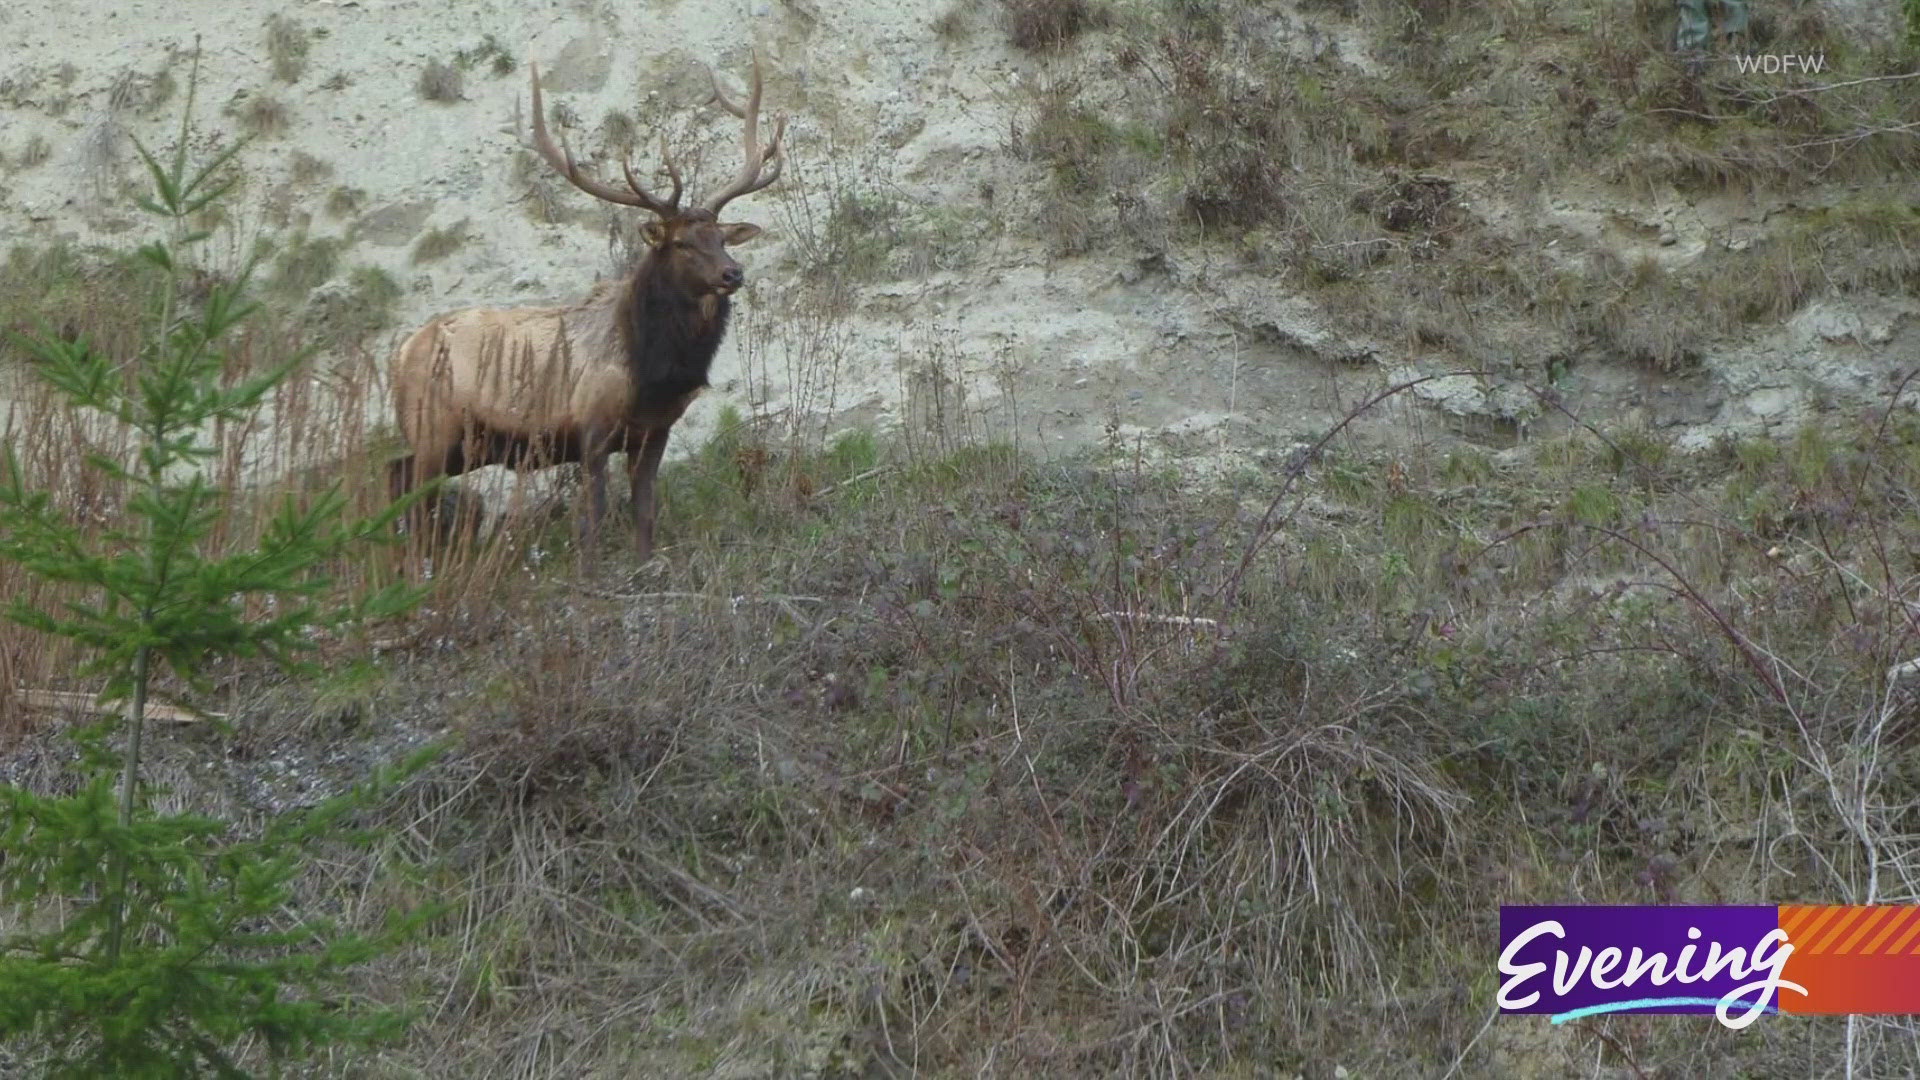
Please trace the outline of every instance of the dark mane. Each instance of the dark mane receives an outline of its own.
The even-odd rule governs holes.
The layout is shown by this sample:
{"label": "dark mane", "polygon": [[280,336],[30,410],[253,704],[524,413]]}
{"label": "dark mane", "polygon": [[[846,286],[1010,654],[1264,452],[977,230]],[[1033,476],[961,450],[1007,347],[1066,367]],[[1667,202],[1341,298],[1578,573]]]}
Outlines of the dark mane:
{"label": "dark mane", "polygon": [[648,251],[635,271],[619,319],[630,372],[634,380],[634,405],[675,399],[707,386],[710,366],[725,333],[730,309],[730,299],[716,294],[706,297],[690,295],[671,284],[657,249]]}

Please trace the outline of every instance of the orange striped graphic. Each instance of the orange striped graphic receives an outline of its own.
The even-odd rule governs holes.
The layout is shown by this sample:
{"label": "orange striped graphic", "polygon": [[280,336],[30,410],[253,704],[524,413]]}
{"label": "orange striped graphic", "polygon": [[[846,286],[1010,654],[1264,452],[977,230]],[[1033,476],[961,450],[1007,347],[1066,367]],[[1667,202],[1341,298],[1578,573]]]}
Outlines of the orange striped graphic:
{"label": "orange striped graphic", "polygon": [[1783,1012],[1802,1014],[1920,1014],[1920,906],[1784,905],[1778,909],[1779,924],[1793,949],[1780,978],[1803,986],[1807,993],[1783,992],[1778,1003]]}
{"label": "orange striped graphic", "polygon": [[1855,946],[1871,931],[1878,925],[1895,916],[1899,909],[1888,907],[1863,908],[1864,918],[1860,920],[1857,929],[1853,930],[1837,948],[1839,954],[1851,954]]}
{"label": "orange striped graphic", "polygon": [[[1797,909],[1782,909],[1781,928],[1787,931],[1790,942],[1797,944],[1809,940],[1828,922],[1837,916],[1841,909],[1834,906],[1823,905],[1802,907]],[[1787,915],[1788,910],[1794,910],[1797,916],[1790,921]]]}
{"label": "orange striped graphic", "polygon": [[1869,953],[1878,953],[1883,945],[1898,931],[1911,925],[1920,927],[1920,908],[1891,909],[1895,914],[1887,922],[1885,927],[1867,943],[1865,951]]}
{"label": "orange striped graphic", "polygon": [[1850,925],[1866,914],[1869,909],[1861,907],[1851,906],[1838,909],[1839,915],[1818,939],[1817,943],[1808,947],[1807,951],[1816,955],[1828,952],[1840,935],[1846,931]]}
{"label": "orange striped graphic", "polygon": [[1910,942],[1914,939],[1916,933],[1920,933],[1920,919],[1916,919],[1913,924],[1891,947],[1889,951],[1897,953],[1905,950]]}

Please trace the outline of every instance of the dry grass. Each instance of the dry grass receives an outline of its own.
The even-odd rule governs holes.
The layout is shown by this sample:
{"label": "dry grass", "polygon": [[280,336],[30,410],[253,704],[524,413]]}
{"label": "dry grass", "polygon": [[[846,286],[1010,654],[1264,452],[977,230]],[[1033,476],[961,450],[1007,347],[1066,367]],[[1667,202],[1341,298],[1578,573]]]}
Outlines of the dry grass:
{"label": "dry grass", "polygon": [[348,272],[343,288],[315,293],[308,297],[302,313],[302,322],[313,344],[338,354],[369,345],[374,336],[392,326],[403,291],[390,274],[377,266],[361,265]]}
{"label": "dry grass", "polygon": [[325,209],[328,215],[335,218],[344,218],[357,214],[366,204],[367,194],[364,189],[348,185],[337,185],[329,191],[325,205]]}
{"label": "dry grass", "polygon": [[464,95],[464,76],[460,67],[432,59],[422,70],[416,81],[416,92],[425,100],[441,103],[452,103],[462,100]]}
{"label": "dry grass", "polygon": [[636,147],[640,129],[632,115],[624,110],[612,109],[605,114],[596,132],[602,145],[623,157],[630,155]]}
{"label": "dry grass", "polygon": [[336,170],[332,164],[304,151],[296,150],[290,155],[289,178],[292,183],[301,185],[317,183],[333,176]]}
{"label": "dry grass", "polygon": [[443,259],[461,248],[469,240],[468,220],[464,219],[451,225],[431,228],[422,233],[414,245],[411,255],[411,261],[416,264]]}
{"label": "dry grass", "polygon": [[1107,25],[1112,18],[1105,8],[1094,0],[1000,0],[1003,23],[1010,42],[1019,49],[1030,52],[1046,52],[1062,49],[1085,31]]}
{"label": "dry grass", "polygon": [[576,220],[587,212],[570,195],[572,190],[536,153],[521,147],[515,153],[512,169],[513,182],[522,193],[517,201],[529,219],[539,224],[561,224]]}
{"label": "dry grass", "polygon": [[1816,294],[1872,291],[1908,293],[1920,286],[1920,209],[1897,202],[1860,200],[1786,218],[1769,236],[1746,252],[1730,253],[1708,268],[1704,280],[1706,294],[1730,321],[1755,321],[1785,318]]}
{"label": "dry grass", "polygon": [[163,68],[149,76],[129,71],[117,78],[109,91],[108,104],[110,110],[131,110],[151,115],[170,102],[178,87],[170,71]]}
{"label": "dry grass", "polygon": [[[1833,810],[1792,782],[1796,723],[1697,605],[1650,603],[1642,591],[1583,582],[1645,579],[1642,547],[1692,578],[1706,605],[1728,604],[1774,574],[1764,548],[1845,525],[1859,541],[1829,552],[1857,571],[1877,543],[1835,505],[1742,539],[1737,516],[1716,527],[1645,525],[1703,497],[1652,443],[1579,437],[1504,471],[1471,456],[1383,459],[1338,452],[1322,460],[1320,493],[1370,520],[1362,529],[1295,520],[1297,555],[1256,568],[1232,610],[1217,606],[1252,529],[1231,492],[1197,492],[1126,460],[1043,464],[991,447],[874,470],[876,447],[851,440],[797,459],[738,424],[665,476],[670,583],[570,579],[511,562],[467,603],[485,618],[442,623],[446,644],[381,662],[360,713],[453,724],[464,750],[395,814],[414,828],[389,856],[426,860],[431,886],[361,869],[379,896],[450,896],[455,907],[398,983],[439,1003],[408,1055],[486,1074],[509,1046],[543,1033],[529,1071],[549,1076],[643,1057],[670,1072],[701,1072],[721,1057],[775,1073],[822,1068],[968,1072],[1008,1062],[1049,1075],[1177,1074],[1257,1061],[1394,1073],[1442,1072],[1456,1055],[1497,1071],[1491,1048],[1469,1049],[1489,944],[1477,931],[1494,899],[1683,900],[1720,887],[1770,897],[1806,890],[1744,855],[1773,841],[1749,827],[1790,811],[1811,845],[1840,844]],[[1854,619],[1822,607],[1831,585],[1776,581],[1770,643],[1840,696],[1813,726],[1825,732],[1870,702],[1874,665],[1915,648],[1913,629],[1889,622],[1872,658],[1813,661]],[[1920,431],[1907,422],[1773,455],[1730,447],[1738,499],[1756,501],[1775,484],[1849,488],[1920,464]],[[1839,1028],[1672,1035],[1624,1024],[1636,1063],[1704,1074],[1832,1053]],[[1572,1031],[1537,1054],[1540,1068],[1568,1068],[1603,1043]],[[1544,497],[1547,523],[1517,535],[1490,525]]]}
{"label": "dry grass", "polygon": [[285,247],[276,255],[271,268],[270,287],[288,298],[300,298],[330,279],[338,267],[346,243],[339,238],[328,236],[311,236],[301,233],[290,236]]}
{"label": "dry grass", "polygon": [[44,136],[35,135],[30,137],[14,159],[14,165],[20,169],[32,168],[46,162],[51,156],[51,145]]}
{"label": "dry grass", "polygon": [[955,42],[962,40],[967,36],[971,22],[971,8],[975,5],[962,0],[951,5],[933,20],[932,27],[937,37],[944,41]]}
{"label": "dry grass", "polygon": [[311,32],[295,19],[282,13],[276,13],[269,16],[265,23],[267,50],[274,78],[285,83],[296,83],[306,71],[312,36]]}
{"label": "dry grass", "polygon": [[1453,95],[1474,107],[1485,152],[1524,173],[1572,166],[1653,192],[1669,182],[1696,191],[1794,189],[1911,170],[1920,157],[1912,126],[1919,119],[1909,79],[1893,78],[1913,69],[1897,52],[1850,41],[1830,30],[1814,5],[1757,13],[1745,52],[1821,56],[1828,66],[1817,75],[1741,73],[1730,55],[1718,55],[1700,76],[1689,74],[1672,52],[1673,8],[1645,0],[1611,0],[1593,9],[1532,2],[1500,5],[1427,4],[1383,5],[1371,15],[1381,31],[1398,42],[1403,61],[1395,76],[1416,82],[1429,104]]}
{"label": "dry grass", "polygon": [[292,119],[287,106],[277,98],[263,92],[256,91],[248,94],[229,110],[247,133],[257,138],[275,138],[284,135]]}
{"label": "dry grass", "polygon": [[[1825,53],[1833,68],[1817,77],[1740,75],[1728,61],[1693,79],[1669,55],[1670,11],[1635,0],[1613,0],[1598,12],[1530,2],[1492,6],[1439,3],[1350,5],[1329,15],[1392,45],[1377,76],[1280,47],[1260,4],[1174,2],[1127,15],[1111,37],[1111,80],[1054,67],[1029,83],[1012,147],[1047,172],[1037,191],[1019,203],[1019,227],[1062,256],[1129,247],[1153,250],[1194,238],[1223,242],[1229,258],[1310,291],[1361,329],[1448,353],[1467,366],[1535,369],[1584,350],[1669,373],[1692,368],[1717,336],[1786,315],[1820,293],[1908,289],[1912,278],[1911,192],[1885,182],[1920,165],[1909,63],[1835,39],[1809,10],[1757,30],[1753,48]],[[1765,239],[1709,251],[1688,267],[1648,272],[1642,255],[1599,238],[1559,247],[1580,257],[1545,265],[1517,234],[1458,207],[1451,185],[1496,166],[1507,175],[1493,203],[1520,206],[1545,185],[1611,179],[1650,199],[1669,191],[1825,196],[1840,179],[1871,181],[1852,205],[1775,217]],[[1524,326],[1542,321],[1553,333],[1538,340]]]}
{"label": "dry grass", "polygon": [[518,64],[509,51],[491,34],[487,34],[477,46],[457,52],[454,58],[454,66],[464,71],[484,65],[495,77],[503,77],[513,72]]}
{"label": "dry grass", "polygon": [[1063,77],[1037,82],[1031,93],[1015,147],[1047,169],[1053,185],[1036,203],[1042,233],[1064,254],[1077,254],[1113,237],[1171,229],[1237,241],[1265,232],[1277,246],[1304,251],[1313,243],[1340,243],[1349,237],[1313,235],[1337,219],[1353,216],[1351,200],[1378,180],[1356,166],[1361,160],[1383,160],[1391,134],[1375,92],[1361,80],[1333,78],[1322,65],[1299,60],[1253,37],[1228,45],[1194,33],[1206,20],[1181,19],[1168,29],[1118,36],[1111,63],[1122,75],[1122,97],[1114,101],[1110,88]]}
{"label": "dry grass", "polygon": [[[325,379],[291,378],[273,393],[265,408],[276,424],[269,430],[237,425],[217,433],[218,455],[209,464],[210,480],[229,494],[234,517],[212,543],[242,542],[267,524],[253,509],[269,494],[308,475],[348,476],[356,507],[377,507],[377,493],[350,479],[364,470],[377,440],[365,418],[382,381],[365,358],[330,369]],[[9,441],[24,471],[43,489],[53,491],[93,537],[118,526],[124,493],[82,463],[83,451],[125,460],[133,435],[102,417],[70,411],[24,372],[20,355],[0,351],[7,381],[0,393],[0,419],[9,425]],[[83,291],[50,290],[33,300],[54,333],[134,354],[149,281],[129,279],[127,305],[114,307],[111,283],[123,272],[115,267],[56,262],[41,268],[79,277]],[[67,682],[73,658],[48,642],[9,625],[0,629],[0,649],[9,656],[0,686],[0,729],[15,738],[28,718],[11,698],[12,686],[87,690]],[[305,344],[306,336],[264,319],[241,332],[228,363],[235,380],[261,363],[279,363]],[[38,604],[57,604],[58,589],[0,564],[0,589]],[[393,567],[370,564],[337,568],[343,586],[355,587],[391,577]],[[189,278],[218,271],[195,267]]]}
{"label": "dry grass", "polygon": [[[1904,749],[1920,734],[1903,703],[1876,729],[1884,668],[1920,652],[1905,534],[1920,516],[1920,425],[1905,411],[1687,461],[1644,433],[1582,433],[1503,464],[1472,451],[1381,454],[1330,441],[1306,477],[1325,514],[1298,514],[1294,473],[1276,468],[1198,488],[1123,451],[1045,462],[1000,446],[894,447],[866,435],[815,441],[741,418],[664,473],[663,568],[636,574],[612,538],[592,569],[572,569],[564,498],[502,502],[499,530],[457,534],[430,555],[435,595],[413,621],[325,646],[328,674],[294,684],[235,666],[213,705],[244,719],[221,753],[190,732],[167,733],[155,759],[185,800],[243,807],[325,792],[402,747],[445,732],[457,750],[390,809],[384,844],[312,869],[307,898],[356,920],[438,899],[450,907],[413,951],[369,971],[363,993],[425,1009],[390,1067],[493,1076],[616,1073],[637,1059],[664,1073],[706,1073],[722,1060],[764,1071],[1178,1075],[1268,1066],[1377,1075],[1508,1072],[1517,1053],[1547,1073],[1605,1058],[1697,1076],[1834,1060],[1839,1024],[1763,1025],[1738,1037],[1617,1021],[1516,1044],[1471,1038],[1485,1016],[1491,906],[1500,901],[1624,902],[1858,896],[1865,867],[1816,764],[1870,744],[1887,752],[1886,791],[1911,789]],[[377,368],[360,352],[276,395],[273,427],[227,433],[214,468],[246,537],[254,491],[344,482],[357,506],[384,498]],[[98,529],[112,523],[117,495],[74,466],[79,446],[114,454],[116,432],[28,393],[16,422],[24,467]],[[0,629],[8,685],[65,689],[66,660],[37,636]],[[235,372],[287,355],[305,335],[266,323],[242,339]],[[42,747],[45,722],[0,691],[0,725]],[[374,584],[404,568],[379,559],[338,569],[343,587]],[[1883,861],[1878,900],[1912,901],[1920,889]],[[1860,820],[1899,851],[1897,802]],[[38,589],[0,566],[0,589]]]}
{"label": "dry grass", "polygon": [[67,337],[82,335],[121,355],[137,347],[139,318],[153,278],[138,260],[62,244],[46,248],[14,247],[0,266],[0,373],[22,362],[25,355],[6,332]]}

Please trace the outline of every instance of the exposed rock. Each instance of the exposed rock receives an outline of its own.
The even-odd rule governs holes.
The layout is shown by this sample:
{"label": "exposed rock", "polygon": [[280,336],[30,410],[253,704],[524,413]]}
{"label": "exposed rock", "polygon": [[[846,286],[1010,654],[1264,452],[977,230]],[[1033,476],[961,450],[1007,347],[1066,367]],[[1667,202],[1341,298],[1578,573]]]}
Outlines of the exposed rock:
{"label": "exposed rock", "polygon": [[371,211],[356,221],[351,231],[351,239],[380,247],[400,247],[410,244],[420,232],[433,212],[435,201],[425,199],[415,199],[402,202],[389,203]]}
{"label": "exposed rock", "polygon": [[606,86],[612,70],[613,56],[611,42],[603,35],[577,37],[566,44],[548,67],[542,67],[542,90],[550,93],[598,92]]}

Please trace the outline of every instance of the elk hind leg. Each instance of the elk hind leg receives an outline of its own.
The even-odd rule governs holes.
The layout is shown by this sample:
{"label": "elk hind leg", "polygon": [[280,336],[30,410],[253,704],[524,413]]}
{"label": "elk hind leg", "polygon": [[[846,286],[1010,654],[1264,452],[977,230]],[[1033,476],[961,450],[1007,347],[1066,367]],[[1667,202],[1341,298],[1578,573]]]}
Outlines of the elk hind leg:
{"label": "elk hind leg", "polygon": [[410,453],[388,463],[388,482],[390,501],[397,501],[414,487],[417,458],[415,454]]}
{"label": "elk hind leg", "polygon": [[[422,481],[420,474],[420,456],[416,453],[410,453],[405,456],[390,462],[388,466],[388,486],[391,499],[396,502],[416,489]],[[423,501],[417,500],[399,519],[408,534],[420,537],[429,523],[430,513]]]}

